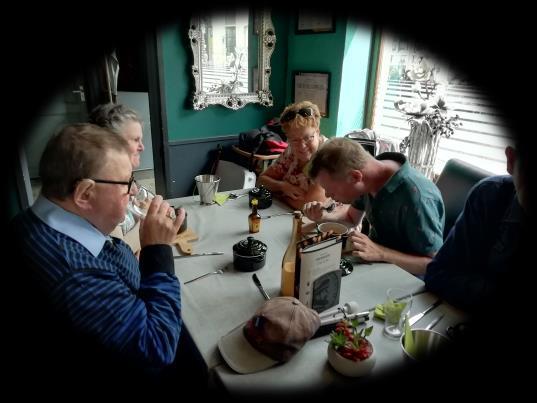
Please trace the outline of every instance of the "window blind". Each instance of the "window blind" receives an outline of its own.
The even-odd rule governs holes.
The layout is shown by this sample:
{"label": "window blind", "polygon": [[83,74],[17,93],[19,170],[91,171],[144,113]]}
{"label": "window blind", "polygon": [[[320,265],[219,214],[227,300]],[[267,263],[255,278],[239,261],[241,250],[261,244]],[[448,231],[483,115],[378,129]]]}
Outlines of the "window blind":
{"label": "window blind", "polygon": [[[449,67],[433,61],[431,63],[444,81],[444,97],[449,110],[449,115],[459,115],[461,124],[450,138],[441,138],[434,170],[438,175],[450,158],[457,158],[496,174],[506,174],[505,146],[509,143],[511,130],[504,121],[504,117],[501,112],[487,96],[485,92],[461,77],[458,73],[451,71]],[[384,34],[382,42],[381,57],[375,95],[372,127],[378,135],[399,143],[410,133],[409,116],[395,109],[394,102],[402,99],[419,101],[419,97],[413,89],[414,82],[405,78],[404,73],[405,65],[413,62],[424,55],[423,50]],[[423,90],[426,84],[421,83]]]}

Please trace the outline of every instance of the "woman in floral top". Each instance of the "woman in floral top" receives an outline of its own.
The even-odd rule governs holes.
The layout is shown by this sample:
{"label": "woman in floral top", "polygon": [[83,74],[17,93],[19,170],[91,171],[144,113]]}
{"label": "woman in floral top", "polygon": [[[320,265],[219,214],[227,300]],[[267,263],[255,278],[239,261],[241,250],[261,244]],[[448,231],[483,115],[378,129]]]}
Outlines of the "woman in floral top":
{"label": "woman in floral top", "polygon": [[318,106],[308,101],[304,101],[286,106],[280,118],[280,122],[288,140],[289,146],[281,156],[259,176],[258,184],[263,185],[293,208],[301,209],[306,202],[315,201],[325,202],[327,199],[323,188],[309,179],[306,172],[309,161],[320,145],[327,141],[326,137],[320,134],[320,114]]}

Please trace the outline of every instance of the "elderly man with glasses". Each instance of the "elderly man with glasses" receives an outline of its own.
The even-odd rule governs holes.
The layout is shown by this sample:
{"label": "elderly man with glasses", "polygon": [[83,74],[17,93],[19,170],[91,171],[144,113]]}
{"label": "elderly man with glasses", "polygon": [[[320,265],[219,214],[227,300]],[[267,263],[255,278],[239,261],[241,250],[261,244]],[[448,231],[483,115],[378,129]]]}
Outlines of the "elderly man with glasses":
{"label": "elderly man with glasses", "polygon": [[327,139],[320,132],[320,114],[318,106],[308,101],[304,101],[287,106],[281,115],[280,122],[288,140],[289,146],[272,165],[267,168],[259,177],[258,184],[263,185],[285,201],[291,208],[301,209],[305,202],[315,201],[326,202],[326,197],[323,188],[309,179],[305,171],[312,156]]}
{"label": "elderly man with glasses", "polygon": [[[124,218],[130,195],[136,192],[127,142],[120,136],[110,135],[106,129],[90,124],[77,124],[66,127],[48,142],[40,162],[41,194],[33,206],[17,215],[12,223],[12,230],[26,267],[18,271],[20,288],[25,290],[25,298],[34,301],[20,316],[32,327],[31,339],[25,347],[41,345],[38,356],[25,357],[35,375],[60,379],[92,387],[96,379],[117,383],[118,377],[155,379],[155,373],[173,362],[177,350],[181,327],[180,286],[176,276],[170,244],[176,235],[185,215],[182,208],[174,220],[168,216],[169,205],[159,195],[153,199],[140,231],[142,251],[139,262],[124,241],[108,235]],[[54,369],[63,369],[62,377],[57,378],[50,373],[49,363],[40,353],[54,360]]]}

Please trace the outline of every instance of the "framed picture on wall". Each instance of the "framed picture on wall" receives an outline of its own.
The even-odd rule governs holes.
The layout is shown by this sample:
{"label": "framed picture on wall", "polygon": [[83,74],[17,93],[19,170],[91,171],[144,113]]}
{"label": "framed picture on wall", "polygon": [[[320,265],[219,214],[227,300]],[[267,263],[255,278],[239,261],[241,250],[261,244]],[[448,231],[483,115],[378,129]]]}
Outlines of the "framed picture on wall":
{"label": "framed picture on wall", "polygon": [[294,102],[306,101],[310,101],[318,106],[322,117],[328,117],[328,103],[329,95],[330,73],[324,72],[294,72],[294,94],[293,96]]}
{"label": "framed picture on wall", "polygon": [[329,12],[324,12],[322,13],[317,10],[299,10],[297,15],[296,32],[298,34],[325,33],[335,32],[335,19],[333,14]]}

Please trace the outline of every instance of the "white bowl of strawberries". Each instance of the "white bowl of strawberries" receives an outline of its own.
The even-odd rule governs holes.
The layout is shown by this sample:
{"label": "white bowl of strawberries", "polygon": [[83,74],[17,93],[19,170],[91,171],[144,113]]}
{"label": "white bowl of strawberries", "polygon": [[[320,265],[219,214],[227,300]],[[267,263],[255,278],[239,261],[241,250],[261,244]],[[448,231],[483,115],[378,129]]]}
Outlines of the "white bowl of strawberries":
{"label": "white bowl of strawberries", "polygon": [[350,377],[359,377],[369,374],[375,365],[376,360],[374,348],[371,342],[367,338],[373,327],[358,329],[358,320],[342,320],[336,325],[336,329],[330,334],[330,340],[328,348],[328,361],[335,370],[343,375]]}

